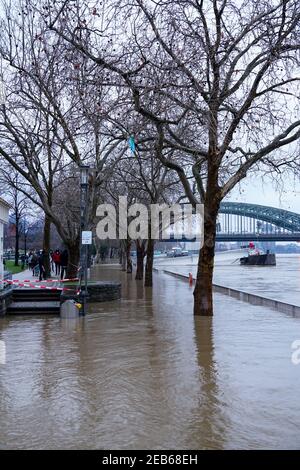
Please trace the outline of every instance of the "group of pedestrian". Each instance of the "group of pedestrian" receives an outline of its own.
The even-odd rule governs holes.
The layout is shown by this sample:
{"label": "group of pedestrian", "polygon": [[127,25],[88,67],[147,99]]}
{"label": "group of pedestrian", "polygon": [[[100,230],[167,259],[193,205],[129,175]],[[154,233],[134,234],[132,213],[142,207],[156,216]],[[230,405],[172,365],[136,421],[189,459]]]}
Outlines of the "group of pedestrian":
{"label": "group of pedestrian", "polygon": [[53,252],[54,251],[50,251],[51,263],[51,268],[54,273],[62,279],[65,277],[68,263],[68,252],[65,248],[62,252],[58,249]]}
{"label": "group of pedestrian", "polygon": [[45,250],[34,251],[29,253],[28,258],[28,267],[32,270],[33,276],[39,275],[39,280],[41,281],[46,279],[46,268],[49,263],[50,269],[55,275],[60,277],[61,280],[65,278],[68,262],[68,252],[65,248],[62,252],[58,249],[53,252],[51,249],[48,256]]}

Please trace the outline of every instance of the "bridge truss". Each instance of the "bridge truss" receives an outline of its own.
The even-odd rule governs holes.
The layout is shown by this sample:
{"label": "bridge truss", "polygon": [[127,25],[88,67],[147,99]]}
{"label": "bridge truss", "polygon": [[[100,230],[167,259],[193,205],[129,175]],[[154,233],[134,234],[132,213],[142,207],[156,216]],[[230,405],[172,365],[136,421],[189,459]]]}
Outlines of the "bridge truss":
{"label": "bridge truss", "polygon": [[[221,203],[218,220],[217,231],[217,241],[223,242],[228,241],[236,242],[237,241],[281,241],[300,242],[300,214],[282,209],[262,205],[227,201]],[[173,239],[169,241],[193,241],[185,239]]]}

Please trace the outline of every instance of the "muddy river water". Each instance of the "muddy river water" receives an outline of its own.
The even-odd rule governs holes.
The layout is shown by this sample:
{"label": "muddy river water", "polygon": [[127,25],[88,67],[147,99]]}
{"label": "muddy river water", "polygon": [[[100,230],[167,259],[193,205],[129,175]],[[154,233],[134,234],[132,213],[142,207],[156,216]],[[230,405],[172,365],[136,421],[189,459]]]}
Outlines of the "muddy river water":
{"label": "muddy river water", "polygon": [[103,279],[120,278],[123,285],[123,300],[89,306],[91,311],[84,319],[69,321],[55,317],[7,317],[0,319],[0,340],[6,344],[6,364],[0,364],[0,449],[48,449],[157,449],[300,448],[300,408],[299,401],[300,379],[300,366],[291,362],[292,342],[300,338],[300,319],[288,317],[272,310],[243,303],[221,295],[215,295],[215,318],[194,318],[192,312],[192,292],[187,283],[162,273],[155,274],[153,289],[146,288],[115,268],[97,269],[94,275]]}

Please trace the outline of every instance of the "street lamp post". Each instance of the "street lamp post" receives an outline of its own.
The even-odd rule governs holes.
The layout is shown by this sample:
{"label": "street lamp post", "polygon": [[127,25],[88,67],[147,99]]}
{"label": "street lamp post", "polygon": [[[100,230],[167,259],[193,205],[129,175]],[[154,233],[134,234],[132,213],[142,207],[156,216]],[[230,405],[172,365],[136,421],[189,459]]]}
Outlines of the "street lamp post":
{"label": "street lamp post", "polygon": [[[83,244],[82,236],[82,232],[86,230],[87,212],[87,207],[88,185],[88,180],[90,167],[87,165],[80,165],[80,287],[81,295],[83,299],[83,309],[82,314],[85,315],[86,313],[86,304],[88,292],[87,291],[87,252],[88,246]],[[82,280],[84,283],[84,291],[82,291]]]}

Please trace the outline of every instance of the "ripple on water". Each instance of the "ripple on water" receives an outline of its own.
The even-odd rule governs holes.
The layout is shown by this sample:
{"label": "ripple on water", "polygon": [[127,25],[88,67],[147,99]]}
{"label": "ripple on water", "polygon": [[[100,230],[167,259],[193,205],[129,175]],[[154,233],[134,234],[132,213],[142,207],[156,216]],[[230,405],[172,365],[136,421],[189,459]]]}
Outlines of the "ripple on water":
{"label": "ripple on water", "polygon": [[296,448],[300,446],[300,439],[297,430],[300,424],[300,413],[296,398],[300,383],[300,368],[291,364],[291,342],[300,337],[300,321],[269,310],[239,302],[225,296],[215,295],[215,318],[193,318],[191,290],[185,282],[160,274],[155,276],[155,284],[153,292],[130,280],[128,275],[114,271],[105,275],[121,277],[123,284],[123,300],[115,302],[91,306],[91,313],[84,319],[72,322],[47,317],[31,318],[6,318],[0,320],[0,339],[5,340],[7,347],[7,364],[0,367],[0,444],[2,448],[136,448],[160,449],[219,448]]}

